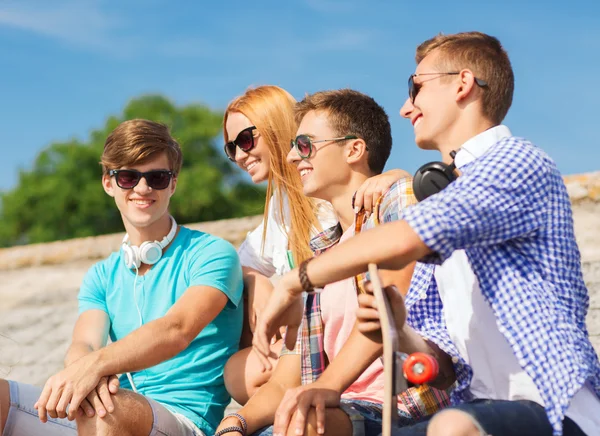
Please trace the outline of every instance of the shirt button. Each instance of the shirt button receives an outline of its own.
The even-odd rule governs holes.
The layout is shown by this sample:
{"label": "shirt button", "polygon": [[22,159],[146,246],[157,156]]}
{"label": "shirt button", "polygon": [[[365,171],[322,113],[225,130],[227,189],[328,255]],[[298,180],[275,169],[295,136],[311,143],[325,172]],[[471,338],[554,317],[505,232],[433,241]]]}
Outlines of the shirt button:
{"label": "shirt button", "polygon": [[452,362],[455,364],[457,364],[459,360],[458,357],[454,356],[453,358],[452,356]]}
{"label": "shirt button", "polygon": [[419,296],[419,297],[421,300],[425,300],[427,297],[427,293],[426,291],[422,291]]}

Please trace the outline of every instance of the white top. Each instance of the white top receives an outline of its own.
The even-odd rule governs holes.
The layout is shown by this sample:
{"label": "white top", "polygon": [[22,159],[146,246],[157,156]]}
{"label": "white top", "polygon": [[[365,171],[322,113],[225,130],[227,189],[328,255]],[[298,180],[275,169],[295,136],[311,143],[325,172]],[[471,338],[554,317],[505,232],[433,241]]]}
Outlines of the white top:
{"label": "white top", "polygon": [[[473,377],[470,389],[475,398],[481,398],[503,400],[529,400],[544,405],[537,388],[531,378],[520,366],[507,340],[500,331],[490,305],[485,301],[477,279],[463,250],[455,251],[442,265],[435,268],[435,278],[443,305],[444,317],[450,337],[460,354],[473,369]],[[587,435],[599,434],[600,424],[600,402],[589,386],[585,385],[574,397],[566,413]],[[454,160],[458,169],[484,154],[489,148],[504,137],[512,136],[507,126],[497,126],[467,141],[458,152]]]}
{"label": "white top", "polygon": [[[262,248],[263,229],[265,224],[264,219],[259,226],[250,232],[238,250],[239,255],[242,266],[253,268],[267,277],[275,275],[282,275],[291,270],[287,257],[288,243],[287,233],[290,229],[291,220],[288,196],[284,191],[283,196],[284,203],[283,208],[284,216],[281,217],[277,200],[275,196],[270,198],[265,242]],[[330,203],[320,200],[315,200],[317,207],[317,217],[323,230],[336,225],[338,220]],[[313,229],[313,236],[317,234],[317,229]]]}

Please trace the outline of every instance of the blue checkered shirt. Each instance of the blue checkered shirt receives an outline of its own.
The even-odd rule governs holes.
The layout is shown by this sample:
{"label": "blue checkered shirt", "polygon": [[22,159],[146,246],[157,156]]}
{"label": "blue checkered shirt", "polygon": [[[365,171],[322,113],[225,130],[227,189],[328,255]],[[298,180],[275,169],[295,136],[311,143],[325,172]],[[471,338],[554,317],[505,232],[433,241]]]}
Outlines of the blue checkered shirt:
{"label": "blue checkered shirt", "polygon": [[534,381],[545,404],[545,408],[556,435],[562,434],[562,421],[572,397],[587,381],[600,398],[600,364],[589,339],[585,319],[589,303],[588,293],[582,277],[579,251],[575,240],[570,202],[562,179],[553,161],[540,149],[520,138],[508,137],[496,143],[482,156],[461,168],[463,174],[443,191],[403,211],[403,217],[422,240],[434,253],[417,264],[406,301],[409,324],[425,338],[436,344],[453,358],[457,382],[452,395],[453,404],[471,399],[469,388],[473,372],[451,341],[443,319],[443,308],[434,277],[434,264],[440,264],[456,250],[465,250],[484,297],[491,306],[501,331],[507,339],[520,365]]}

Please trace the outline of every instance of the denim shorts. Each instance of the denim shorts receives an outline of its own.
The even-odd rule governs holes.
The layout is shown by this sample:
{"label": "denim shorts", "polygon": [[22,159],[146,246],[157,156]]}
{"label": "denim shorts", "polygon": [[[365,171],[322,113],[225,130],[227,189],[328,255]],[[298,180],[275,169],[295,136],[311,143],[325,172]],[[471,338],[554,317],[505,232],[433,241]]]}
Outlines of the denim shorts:
{"label": "denim shorts", "polygon": [[[10,389],[10,407],[4,431],[2,436],[77,436],[76,422],[65,419],[58,419],[48,418],[48,423],[42,423],[39,419],[37,411],[33,406],[41,394],[42,389],[37,387],[12,381],[8,381]],[[199,429],[185,416],[171,412],[159,403],[145,396],[151,407],[153,415],[153,423],[151,432],[149,436],[205,436],[203,432]]]}

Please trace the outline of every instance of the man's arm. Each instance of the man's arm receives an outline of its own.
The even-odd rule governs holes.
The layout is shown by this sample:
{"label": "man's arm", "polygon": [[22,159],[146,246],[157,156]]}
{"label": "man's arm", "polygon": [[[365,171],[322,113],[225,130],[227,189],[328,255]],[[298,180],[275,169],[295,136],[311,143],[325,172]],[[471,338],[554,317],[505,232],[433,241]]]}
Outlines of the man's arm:
{"label": "man's arm", "polygon": [[[341,394],[383,353],[383,347],[381,343],[381,335],[371,334],[367,332],[361,333],[355,325],[348,339],[317,381],[321,388],[335,390]],[[387,285],[393,284],[407,292],[409,287],[414,267],[414,263],[401,270],[380,270],[381,282]]]}
{"label": "man's arm", "polygon": [[144,325],[120,340],[84,356],[73,362],[62,371],[48,380],[35,406],[38,410],[40,421],[46,422],[46,411],[53,417],[66,417],[67,406],[69,406],[68,419],[73,420],[80,405],[99,383],[102,377],[139,370],[153,366],[174,356],[186,348],[202,329],[214,319],[226,305],[228,298],[221,290],[208,286],[193,286],[186,290],[165,316]]}
{"label": "man's arm", "polygon": [[[298,354],[287,354],[281,356],[271,378],[259,389],[255,395],[251,397],[244,407],[240,409],[237,413],[244,417],[247,423],[248,427],[246,434],[251,434],[263,427],[273,424],[277,408],[287,390],[301,385],[301,356]],[[218,431],[231,426],[241,426],[239,419],[235,417],[227,417],[220,424],[217,430]]]}
{"label": "man's arm", "polygon": [[65,368],[80,358],[105,346],[107,342],[110,323],[108,314],[102,310],[92,309],[84,312],[79,316],[74,327],[73,331],[71,344],[66,354],[64,361]]}
{"label": "man's arm", "polygon": [[[106,345],[110,323],[109,317],[103,310],[97,309],[91,309],[83,312],[77,320],[73,332],[72,341],[64,360],[64,367],[68,366],[82,357],[100,349],[102,347]],[[116,394],[119,387],[119,381],[117,375],[112,375],[109,377],[102,377],[95,389],[91,391],[81,405],[81,409],[89,418],[97,414],[102,417],[114,410],[114,405],[112,401],[111,394]]]}
{"label": "man's arm", "polygon": [[99,374],[104,375],[137,371],[156,365],[175,356],[186,348],[191,342],[223,309],[227,303],[228,297],[218,289],[208,286],[194,286],[187,289],[184,293],[164,316],[144,325],[123,338],[101,349],[90,356],[98,367]]}
{"label": "man's arm", "polygon": [[[367,270],[369,263],[374,263],[383,269],[399,270],[405,267],[410,263],[420,259],[432,252],[405,221],[399,221],[382,225],[349,239],[312,260],[307,267],[307,273],[310,280],[315,287],[322,287],[326,285],[358,274]],[[302,290],[297,270],[295,270],[282,277],[280,281],[283,287],[293,291],[295,295],[300,295]],[[390,237],[390,235],[398,235],[398,237]]]}
{"label": "man's arm", "polygon": [[[405,221],[399,221],[381,225],[364,233],[357,235],[314,258],[307,264],[307,274],[313,286],[319,287],[354,276],[368,270],[368,263],[376,263],[380,268],[398,270],[430,253],[429,249]],[[259,358],[265,367],[269,368],[268,358],[270,341],[281,325],[287,325],[295,330],[298,326],[296,314],[290,313],[290,319],[295,319],[296,325],[281,317],[301,296],[302,289],[297,268],[285,275],[279,280],[257,325],[253,340],[253,344]],[[402,237],[390,237],[390,235],[402,235]]]}

